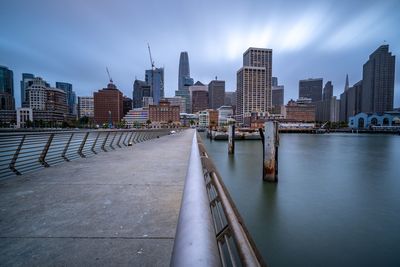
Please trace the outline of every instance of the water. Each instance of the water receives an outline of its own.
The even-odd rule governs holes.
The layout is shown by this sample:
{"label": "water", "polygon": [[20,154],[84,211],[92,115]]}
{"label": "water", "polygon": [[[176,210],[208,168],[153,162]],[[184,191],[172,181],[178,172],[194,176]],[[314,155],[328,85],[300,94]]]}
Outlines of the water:
{"label": "water", "polygon": [[227,155],[227,141],[209,141],[202,135],[204,142],[251,233],[268,266],[400,266],[400,136],[382,135],[366,135],[336,134],[314,135],[281,134],[279,153],[279,181],[276,185],[262,182],[262,152],[261,141],[236,141],[235,156]]}

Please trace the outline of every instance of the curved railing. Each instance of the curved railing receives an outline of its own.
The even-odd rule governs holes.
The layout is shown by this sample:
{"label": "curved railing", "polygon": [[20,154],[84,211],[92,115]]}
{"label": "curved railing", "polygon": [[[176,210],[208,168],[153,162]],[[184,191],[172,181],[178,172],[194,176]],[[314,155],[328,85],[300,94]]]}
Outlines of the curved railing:
{"label": "curved railing", "polygon": [[186,178],[181,207],[171,262],[171,266],[266,266],[252,239],[221,178],[215,166],[209,156],[200,138],[195,135],[192,147],[188,170]]}
{"label": "curved railing", "polygon": [[0,179],[15,175],[19,175],[45,167],[48,167],[62,162],[69,161],[79,158],[89,157],[99,153],[129,146],[135,143],[141,142],[168,134],[168,129],[160,129],[136,130],[87,130],[83,131],[43,132],[5,133],[0,134]]}

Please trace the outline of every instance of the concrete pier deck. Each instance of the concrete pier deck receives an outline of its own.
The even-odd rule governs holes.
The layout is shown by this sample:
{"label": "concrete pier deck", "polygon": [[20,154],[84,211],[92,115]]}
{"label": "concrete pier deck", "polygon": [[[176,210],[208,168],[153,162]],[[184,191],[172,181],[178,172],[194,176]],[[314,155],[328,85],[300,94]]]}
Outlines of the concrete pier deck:
{"label": "concrete pier deck", "polygon": [[7,266],[168,266],[171,255],[194,130],[187,130],[176,134],[154,139],[122,149],[50,167],[34,173],[11,178],[0,182],[0,265]]}

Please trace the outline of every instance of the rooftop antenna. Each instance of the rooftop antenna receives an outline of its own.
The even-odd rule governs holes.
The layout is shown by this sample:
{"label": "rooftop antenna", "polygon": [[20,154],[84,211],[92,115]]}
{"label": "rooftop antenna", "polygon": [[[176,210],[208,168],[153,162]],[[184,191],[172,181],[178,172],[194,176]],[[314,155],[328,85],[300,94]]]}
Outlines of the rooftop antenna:
{"label": "rooftop antenna", "polygon": [[113,81],[111,77],[107,66],[106,69],[110,83],[113,83]]}

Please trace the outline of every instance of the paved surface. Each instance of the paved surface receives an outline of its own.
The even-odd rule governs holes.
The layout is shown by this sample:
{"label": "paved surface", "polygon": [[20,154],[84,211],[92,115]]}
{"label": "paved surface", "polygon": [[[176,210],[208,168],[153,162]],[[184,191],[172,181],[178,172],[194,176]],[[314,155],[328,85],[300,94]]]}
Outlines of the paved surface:
{"label": "paved surface", "polygon": [[120,150],[99,154],[94,157],[77,160],[0,182],[0,266],[7,266],[125,266],[168,266],[171,255],[193,134],[194,130],[188,130],[180,133],[151,140]]}

